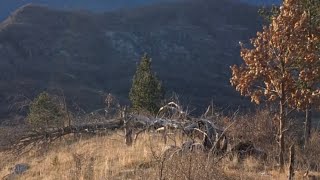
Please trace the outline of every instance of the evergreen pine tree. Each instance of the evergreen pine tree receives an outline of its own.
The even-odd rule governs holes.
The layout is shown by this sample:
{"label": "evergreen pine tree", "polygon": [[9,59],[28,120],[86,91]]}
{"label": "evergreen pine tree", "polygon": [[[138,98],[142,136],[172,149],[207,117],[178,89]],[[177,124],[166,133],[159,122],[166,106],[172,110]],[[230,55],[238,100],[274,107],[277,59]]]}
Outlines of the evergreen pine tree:
{"label": "evergreen pine tree", "polygon": [[34,99],[30,107],[29,113],[27,117],[27,122],[36,129],[40,130],[44,130],[48,128],[62,127],[63,126],[66,115],[65,111],[64,111],[62,106],[57,102],[46,92],[42,92]]}
{"label": "evergreen pine tree", "polygon": [[133,81],[131,89],[129,95],[130,100],[132,104],[133,109],[138,111],[145,110],[154,113],[159,109],[161,101],[164,97],[164,90],[161,83],[156,76],[152,71],[151,66],[151,57],[150,59],[146,53],[142,58],[140,63],[137,68],[136,72],[133,78]]}

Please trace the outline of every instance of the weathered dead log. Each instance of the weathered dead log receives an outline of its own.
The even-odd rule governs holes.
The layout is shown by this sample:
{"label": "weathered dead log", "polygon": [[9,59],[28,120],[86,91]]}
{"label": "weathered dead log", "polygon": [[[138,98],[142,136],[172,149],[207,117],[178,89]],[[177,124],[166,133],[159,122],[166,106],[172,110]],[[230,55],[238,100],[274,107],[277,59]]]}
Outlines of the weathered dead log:
{"label": "weathered dead log", "polygon": [[224,153],[227,149],[228,142],[227,139],[226,134],[225,136],[224,131],[215,126],[213,123],[207,120],[203,119],[202,119],[189,125],[184,128],[184,132],[189,136],[196,133],[201,138],[202,136],[202,144],[206,151],[213,151],[217,153]]}
{"label": "weathered dead log", "polygon": [[117,129],[122,127],[122,122],[119,120],[113,120],[104,123],[94,124],[74,125],[62,128],[48,129],[50,130],[42,131],[31,131],[29,132],[25,135],[21,137],[18,141],[13,144],[13,146],[19,149],[29,145],[38,143],[42,141],[43,142],[51,142],[57,139],[69,134],[84,133],[89,134],[96,133],[100,131],[111,130]]}

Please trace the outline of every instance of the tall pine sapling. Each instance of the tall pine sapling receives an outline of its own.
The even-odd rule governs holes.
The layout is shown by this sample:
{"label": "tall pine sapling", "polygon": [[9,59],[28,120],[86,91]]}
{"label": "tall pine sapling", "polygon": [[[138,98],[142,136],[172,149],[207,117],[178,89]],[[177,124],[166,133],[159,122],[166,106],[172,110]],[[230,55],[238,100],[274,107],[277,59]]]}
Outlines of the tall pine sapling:
{"label": "tall pine sapling", "polygon": [[133,78],[133,81],[131,89],[129,95],[130,100],[132,104],[132,108],[135,110],[140,111],[147,111],[152,113],[156,113],[158,110],[160,106],[160,104],[164,97],[164,87],[163,89],[162,84],[160,81],[156,76],[154,72],[152,72],[151,65],[151,57],[150,59],[146,53],[142,58],[140,63],[137,68],[136,72]]}
{"label": "tall pine sapling", "polygon": [[31,104],[27,118],[27,121],[34,129],[42,131],[49,129],[47,128],[52,128],[63,127],[64,125],[64,121],[66,117],[66,113],[62,105],[55,101],[53,97],[52,97],[46,92],[42,92],[35,98]]}

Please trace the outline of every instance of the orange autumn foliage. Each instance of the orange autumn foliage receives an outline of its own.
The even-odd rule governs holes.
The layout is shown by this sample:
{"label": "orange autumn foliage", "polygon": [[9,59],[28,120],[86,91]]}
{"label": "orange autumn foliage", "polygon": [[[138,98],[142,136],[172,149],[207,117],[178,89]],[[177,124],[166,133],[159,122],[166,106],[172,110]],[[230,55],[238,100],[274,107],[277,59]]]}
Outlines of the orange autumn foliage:
{"label": "orange autumn foliage", "polygon": [[257,32],[257,37],[251,40],[252,48],[246,48],[241,42],[241,56],[245,62],[240,66],[235,65],[231,67],[232,73],[231,83],[242,95],[251,97],[252,101],[259,104],[261,100],[274,101],[278,100],[284,96],[290,106],[299,108],[304,107],[306,103],[312,103],[319,101],[320,95],[318,87],[320,79],[319,45],[320,39],[319,34],[320,28],[310,28],[309,18],[307,12],[302,8],[298,0],[286,0],[281,7],[279,15],[273,19],[269,27],[264,27],[262,32]]}
{"label": "orange autumn foliage", "polygon": [[235,65],[231,67],[232,73],[231,83],[241,95],[251,97],[251,101],[259,104],[262,100],[269,101],[279,101],[279,130],[278,134],[279,150],[279,159],[280,171],[284,173],[284,160],[285,145],[284,138],[285,134],[286,118],[285,108],[290,107],[294,109],[301,109],[305,110],[312,105],[319,103],[320,97],[320,47],[319,26],[314,26],[310,13],[303,5],[301,0],[284,0],[283,4],[280,8],[279,15],[273,18],[271,23],[268,27],[264,27],[262,32],[258,32],[256,38],[251,39],[251,47],[247,48],[241,42],[241,57],[245,60],[243,64],[239,66]]}

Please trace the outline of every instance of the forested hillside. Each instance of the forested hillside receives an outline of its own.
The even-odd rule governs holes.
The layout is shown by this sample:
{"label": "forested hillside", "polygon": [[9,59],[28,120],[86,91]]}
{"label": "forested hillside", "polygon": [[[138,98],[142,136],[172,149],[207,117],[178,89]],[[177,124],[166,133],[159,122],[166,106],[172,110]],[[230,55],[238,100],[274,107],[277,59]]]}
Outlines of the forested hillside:
{"label": "forested hillside", "polygon": [[28,97],[33,97],[44,89],[60,88],[64,90],[69,101],[79,104],[85,109],[94,109],[100,107],[102,102],[100,96],[102,92],[110,92],[124,100],[128,98],[128,92],[136,65],[143,53],[147,52],[153,59],[154,69],[163,81],[168,92],[175,92],[185,98],[185,102],[191,106],[200,109],[208,104],[213,100],[215,104],[223,106],[242,104],[241,99],[229,85],[230,72],[229,66],[240,61],[238,41],[251,38],[261,26],[256,7],[230,1],[213,0],[156,5],[123,11],[111,12],[100,14],[55,10],[40,6],[28,5],[16,10],[10,17],[0,24],[1,86],[1,115],[7,114],[11,99],[18,94],[22,94]]}

